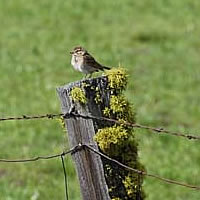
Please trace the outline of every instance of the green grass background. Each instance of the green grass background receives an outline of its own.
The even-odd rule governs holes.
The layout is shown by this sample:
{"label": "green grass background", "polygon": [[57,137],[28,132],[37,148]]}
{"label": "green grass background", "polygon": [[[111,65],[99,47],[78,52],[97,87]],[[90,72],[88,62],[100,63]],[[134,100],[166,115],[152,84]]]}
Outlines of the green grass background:
{"label": "green grass background", "polygon": [[[60,113],[60,105],[55,91],[56,87],[82,78],[82,74],[74,71],[70,65],[70,57],[68,52],[76,45],[83,45],[102,63],[109,66],[118,66],[119,62],[129,70],[129,84],[126,93],[127,97],[135,106],[137,113],[137,122],[144,124],[166,128],[172,130],[200,133],[200,19],[200,1],[180,0],[162,0],[158,1],[148,0],[112,0],[95,1],[91,0],[61,0],[53,1],[43,0],[39,1],[29,0],[0,0],[0,117],[27,114]],[[200,186],[200,143],[170,136],[158,136],[143,130],[138,130],[136,134],[139,141],[139,149],[140,159],[150,173]],[[22,164],[8,164],[0,163],[0,200],[31,200],[64,199],[64,188],[62,167],[60,159]],[[55,120],[40,120],[36,121],[25,121],[1,122],[0,127],[0,158],[18,158],[57,153],[62,151],[65,146],[67,139],[59,123]],[[144,188],[148,200],[196,200],[200,198],[200,192],[178,186],[166,184],[154,179],[146,178],[144,182]],[[71,160],[67,157],[66,161],[68,177],[69,195],[71,200],[80,200],[79,187]]]}

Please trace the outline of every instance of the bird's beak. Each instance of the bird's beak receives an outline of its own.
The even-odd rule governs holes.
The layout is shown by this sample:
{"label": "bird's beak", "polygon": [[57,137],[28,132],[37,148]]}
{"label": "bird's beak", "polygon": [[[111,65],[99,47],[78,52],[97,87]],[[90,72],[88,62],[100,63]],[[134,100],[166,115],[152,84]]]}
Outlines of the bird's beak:
{"label": "bird's beak", "polygon": [[70,51],[71,56],[73,53],[73,51]]}

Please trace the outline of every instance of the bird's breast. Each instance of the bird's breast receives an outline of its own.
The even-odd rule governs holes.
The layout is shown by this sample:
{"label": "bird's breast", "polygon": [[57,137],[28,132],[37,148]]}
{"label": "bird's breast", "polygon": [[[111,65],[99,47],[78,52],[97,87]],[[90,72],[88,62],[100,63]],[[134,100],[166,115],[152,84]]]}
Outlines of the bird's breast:
{"label": "bird's breast", "polygon": [[82,67],[83,62],[81,60],[74,56],[72,56],[71,63],[75,70],[82,71],[81,69]]}

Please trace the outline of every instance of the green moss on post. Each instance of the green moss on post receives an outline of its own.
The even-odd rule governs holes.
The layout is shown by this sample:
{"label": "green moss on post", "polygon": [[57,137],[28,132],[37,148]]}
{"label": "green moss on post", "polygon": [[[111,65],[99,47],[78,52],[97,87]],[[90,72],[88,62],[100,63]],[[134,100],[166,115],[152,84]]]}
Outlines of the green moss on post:
{"label": "green moss on post", "polygon": [[[128,127],[124,125],[119,125],[115,124],[98,130],[94,138],[98,145],[101,151],[106,154],[124,164],[139,170],[144,170],[144,167],[139,163],[138,158],[138,151],[137,149],[138,145],[136,141],[134,136],[134,132],[133,128]],[[134,172],[125,170],[114,164],[104,159],[104,167],[106,179],[109,188],[109,192],[111,199],[116,200],[120,200],[124,199],[129,200],[138,200],[136,199],[144,200],[144,193],[141,189],[141,185],[143,180],[143,177]],[[114,118],[120,121],[126,121],[134,123],[135,121],[135,115],[133,107],[126,99],[122,92],[126,87],[128,81],[127,80],[128,77],[126,71],[122,68],[115,68],[106,72],[108,79],[109,84],[108,85],[110,91],[110,105],[105,107],[103,111],[104,116]]]}
{"label": "green moss on post", "polygon": [[85,94],[85,93],[82,89],[78,87],[74,87],[71,91],[71,97],[73,101],[78,102],[82,104],[86,104],[87,100]]}
{"label": "green moss on post", "polygon": [[110,146],[114,144],[118,144],[125,139],[128,138],[128,134],[126,129],[125,129],[121,126],[113,125],[115,126],[110,127],[102,128],[104,129],[99,129],[99,130],[95,136],[94,139],[97,141],[100,148],[103,152],[109,152],[110,148]]}
{"label": "green moss on post", "polygon": [[120,67],[118,68],[113,68],[110,70],[106,71],[105,75],[109,78],[108,79],[110,89],[121,90],[125,89],[127,84],[127,78],[128,76],[125,69]]}

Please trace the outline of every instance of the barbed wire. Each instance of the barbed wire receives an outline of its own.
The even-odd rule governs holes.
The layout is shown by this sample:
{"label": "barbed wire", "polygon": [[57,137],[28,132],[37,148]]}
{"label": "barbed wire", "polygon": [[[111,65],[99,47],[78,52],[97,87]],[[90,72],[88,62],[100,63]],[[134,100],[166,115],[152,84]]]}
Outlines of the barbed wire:
{"label": "barbed wire", "polygon": [[62,153],[50,155],[44,156],[39,156],[31,158],[23,159],[0,159],[0,162],[9,163],[18,163],[35,162],[41,160],[47,160],[56,158],[60,157],[61,159],[63,171],[64,177],[65,192],[65,196],[66,200],[68,200],[69,199],[68,194],[67,180],[67,176],[64,160],[64,156],[66,156],[68,154],[75,152],[80,149],[80,146],[78,145],[76,146],[75,146],[67,151],[63,151]]}
{"label": "barbed wire", "polygon": [[64,156],[71,153],[76,152],[79,147],[80,146],[76,146],[67,151],[62,152],[62,153],[51,155],[43,156],[39,156],[31,158],[19,159],[0,159],[0,162],[11,163],[19,163],[30,162],[34,162],[40,160],[46,160],[55,158],[59,157]]}
{"label": "barbed wire", "polygon": [[173,184],[189,188],[197,190],[200,190],[200,186],[192,185],[184,183],[170,179],[164,178],[160,176],[148,173],[144,171],[141,171],[137,169],[132,168],[114,159],[113,159],[106,155],[101,152],[98,151],[92,147],[88,145],[84,144],[85,145],[81,145],[87,148],[91,151],[92,151],[102,157],[114,163],[115,163],[120,166],[130,171],[132,171],[138,174],[150,177],[155,178],[161,181],[171,184]]}
{"label": "barbed wire", "polygon": [[135,123],[131,123],[126,121],[121,121],[114,119],[107,118],[103,117],[98,117],[90,115],[84,115],[76,113],[68,113],[64,115],[64,117],[69,118],[70,116],[81,117],[86,119],[90,119],[97,120],[113,122],[114,123],[124,125],[131,127],[137,128],[150,130],[154,132],[155,133],[159,133],[157,134],[163,133],[175,136],[184,137],[190,140],[192,139],[195,140],[200,140],[200,136],[198,136],[190,134],[186,134],[179,132],[175,132],[167,130],[163,129],[165,128],[160,128],[152,127]]}
{"label": "barbed wire", "polygon": [[0,118],[0,122],[5,121],[20,120],[45,119],[43,118],[52,119],[59,117],[70,118],[74,117],[78,117],[86,119],[90,119],[97,120],[106,121],[118,124],[124,125],[135,128],[144,129],[152,131],[153,133],[162,134],[166,134],[174,136],[183,137],[190,140],[200,140],[200,135],[196,135],[188,133],[184,133],[180,132],[170,131],[163,128],[153,127],[136,123],[131,123],[126,121],[122,121],[124,122],[114,119],[112,119],[104,117],[100,117],[89,115],[85,115],[73,112],[69,112],[71,113],[60,114],[62,113],[55,114],[51,114],[35,115],[31,116],[27,115],[24,115],[16,117],[6,117]]}
{"label": "barbed wire", "polygon": [[198,190],[200,190],[200,186],[194,185],[189,184],[166,178],[160,176],[136,169],[135,169],[124,164],[114,159],[99,151],[92,147],[92,145],[84,144],[79,144],[75,146],[67,151],[57,154],[45,156],[40,156],[32,158],[24,159],[0,159],[0,162],[17,163],[34,162],[40,160],[44,160],[53,159],[59,157],[61,158],[62,162],[63,169],[64,175],[65,186],[66,200],[68,200],[68,195],[67,180],[67,176],[65,168],[64,160],[64,156],[71,153],[72,154],[85,148],[86,148],[90,151],[114,163],[127,170],[132,171],[140,175],[142,175],[160,180],[161,181],[170,184],[172,184],[188,188]]}
{"label": "barbed wire", "polygon": [[63,116],[63,114],[43,114],[41,115],[34,115],[30,116],[28,115],[24,115],[16,117],[6,117],[0,118],[0,121],[6,121],[21,120],[28,120],[37,119],[41,119],[45,118],[52,119],[54,118]]}

